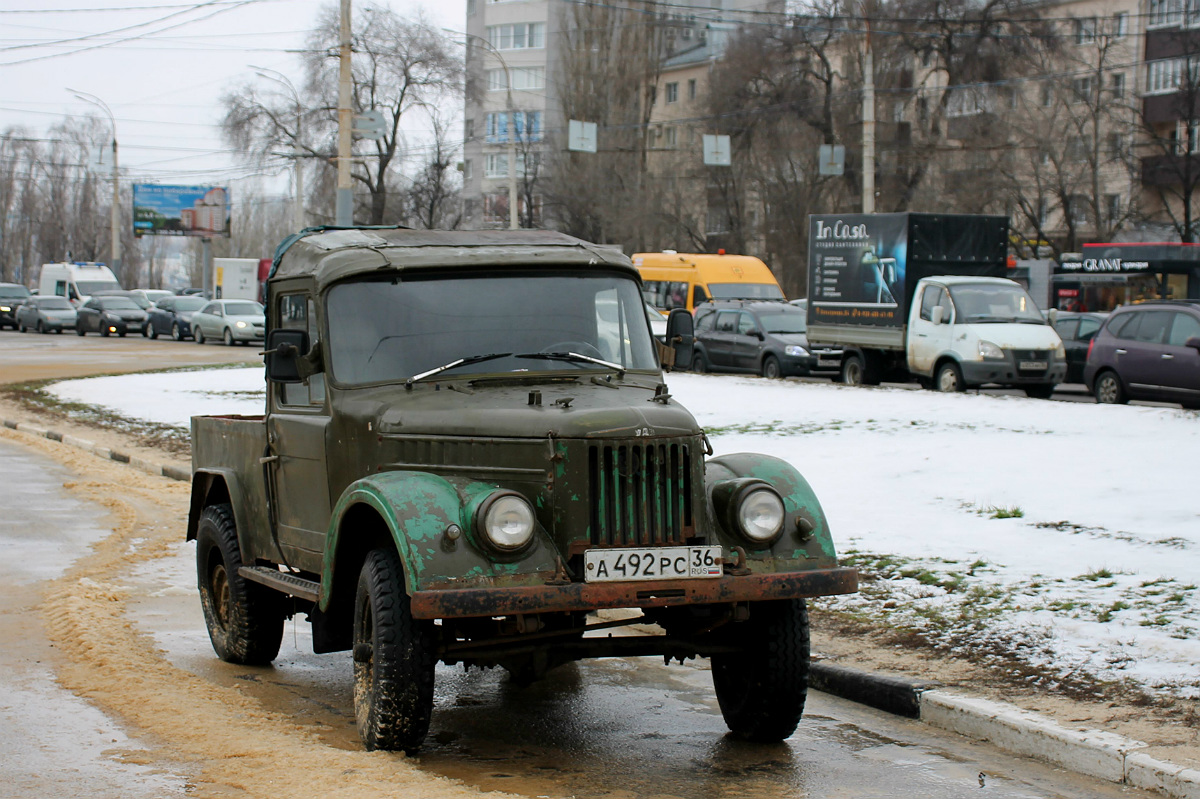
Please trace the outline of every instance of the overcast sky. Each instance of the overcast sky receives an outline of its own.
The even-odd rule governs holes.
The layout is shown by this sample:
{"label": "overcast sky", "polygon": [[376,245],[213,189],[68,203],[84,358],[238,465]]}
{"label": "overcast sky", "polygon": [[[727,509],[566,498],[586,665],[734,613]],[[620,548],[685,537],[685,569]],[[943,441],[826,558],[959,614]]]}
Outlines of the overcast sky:
{"label": "overcast sky", "polygon": [[[323,5],[337,4],[332,0],[0,0],[0,132],[19,126],[38,138],[68,116],[106,115],[72,96],[72,90],[97,96],[110,107],[116,121],[122,173],[135,182],[226,185],[248,172],[224,148],[216,126],[221,116],[219,98],[224,91],[253,77],[253,65],[280,71],[300,83],[302,75],[296,51],[301,48]],[[378,0],[405,17],[422,11],[435,26],[461,31],[465,24],[465,0]]]}

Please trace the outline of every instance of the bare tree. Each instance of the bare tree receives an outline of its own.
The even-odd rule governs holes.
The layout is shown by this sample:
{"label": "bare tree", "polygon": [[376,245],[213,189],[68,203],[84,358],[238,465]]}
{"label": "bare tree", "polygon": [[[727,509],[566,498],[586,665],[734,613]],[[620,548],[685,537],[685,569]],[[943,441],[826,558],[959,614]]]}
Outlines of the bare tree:
{"label": "bare tree", "polygon": [[431,155],[417,173],[407,191],[407,203],[411,218],[418,227],[429,229],[456,229],[462,224],[464,215],[461,199],[461,187],[455,178],[458,149],[449,145],[447,121],[439,114],[431,113],[434,136]]}

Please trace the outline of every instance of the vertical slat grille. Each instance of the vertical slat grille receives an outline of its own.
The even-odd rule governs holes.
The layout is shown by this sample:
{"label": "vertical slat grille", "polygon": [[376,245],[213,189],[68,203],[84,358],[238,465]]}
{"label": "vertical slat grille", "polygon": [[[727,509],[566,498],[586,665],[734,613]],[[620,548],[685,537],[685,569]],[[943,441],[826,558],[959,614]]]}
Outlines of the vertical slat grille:
{"label": "vertical slat grille", "polygon": [[590,445],[588,456],[590,505],[590,543],[594,546],[654,546],[682,544],[686,530],[692,528],[691,483],[691,467],[688,444],[681,442]]}

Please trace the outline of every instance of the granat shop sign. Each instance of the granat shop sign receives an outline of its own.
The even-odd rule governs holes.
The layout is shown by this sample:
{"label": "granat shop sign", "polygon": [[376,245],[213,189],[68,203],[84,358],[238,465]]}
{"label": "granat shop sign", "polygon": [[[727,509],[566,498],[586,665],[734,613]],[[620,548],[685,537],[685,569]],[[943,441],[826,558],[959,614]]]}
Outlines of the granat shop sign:
{"label": "granat shop sign", "polygon": [[1149,261],[1131,261],[1118,258],[1091,258],[1080,261],[1068,261],[1061,263],[1060,268],[1061,272],[1108,273],[1137,272],[1149,270],[1150,266]]}

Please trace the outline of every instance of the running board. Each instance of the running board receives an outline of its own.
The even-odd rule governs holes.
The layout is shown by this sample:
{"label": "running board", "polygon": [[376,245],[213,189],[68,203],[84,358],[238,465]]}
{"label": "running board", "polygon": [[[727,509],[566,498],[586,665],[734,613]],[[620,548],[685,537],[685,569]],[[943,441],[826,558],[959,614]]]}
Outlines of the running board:
{"label": "running board", "polygon": [[318,600],[320,593],[320,583],[266,567],[252,567],[242,566],[239,570],[239,575],[246,579],[263,585],[291,596],[297,597],[314,603]]}

